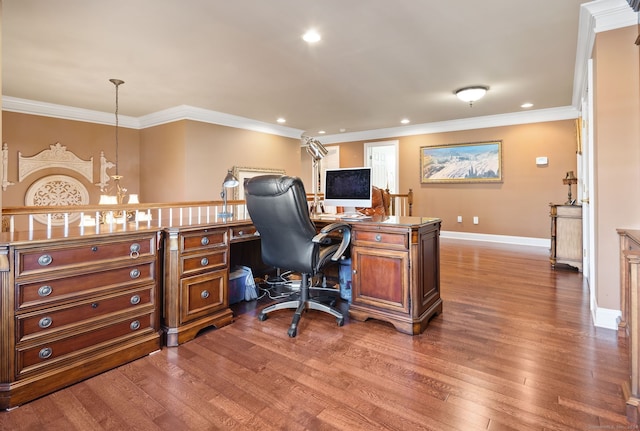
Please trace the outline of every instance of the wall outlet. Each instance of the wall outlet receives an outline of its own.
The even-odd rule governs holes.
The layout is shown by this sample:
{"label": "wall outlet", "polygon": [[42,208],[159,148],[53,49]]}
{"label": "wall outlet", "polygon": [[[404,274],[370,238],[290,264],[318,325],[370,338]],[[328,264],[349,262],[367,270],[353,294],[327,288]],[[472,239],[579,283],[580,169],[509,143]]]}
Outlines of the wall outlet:
{"label": "wall outlet", "polygon": [[474,216],[473,219],[473,224],[477,225],[478,223],[479,225],[479,220],[478,216]]}
{"label": "wall outlet", "polygon": [[461,215],[457,216],[457,221],[458,223],[462,223],[463,220]]}

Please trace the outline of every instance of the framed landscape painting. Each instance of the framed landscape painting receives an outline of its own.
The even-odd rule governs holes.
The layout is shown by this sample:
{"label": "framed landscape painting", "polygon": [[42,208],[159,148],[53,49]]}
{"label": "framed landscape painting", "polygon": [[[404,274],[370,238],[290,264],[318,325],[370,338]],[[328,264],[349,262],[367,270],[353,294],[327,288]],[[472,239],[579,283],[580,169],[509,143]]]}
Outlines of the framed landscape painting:
{"label": "framed landscape painting", "polygon": [[442,145],[420,147],[421,171],[421,183],[463,183],[486,182],[502,182],[502,141],[484,142]]}

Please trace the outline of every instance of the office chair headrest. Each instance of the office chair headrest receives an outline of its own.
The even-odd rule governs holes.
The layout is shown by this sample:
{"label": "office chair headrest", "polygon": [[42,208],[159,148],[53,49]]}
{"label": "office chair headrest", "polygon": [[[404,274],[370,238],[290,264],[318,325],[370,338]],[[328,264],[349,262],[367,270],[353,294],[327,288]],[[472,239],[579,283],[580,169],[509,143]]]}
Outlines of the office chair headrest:
{"label": "office chair headrest", "polygon": [[286,193],[288,189],[292,187],[295,182],[303,183],[300,178],[280,175],[264,175],[245,179],[244,185],[245,193],[257,196],[274,196]]}

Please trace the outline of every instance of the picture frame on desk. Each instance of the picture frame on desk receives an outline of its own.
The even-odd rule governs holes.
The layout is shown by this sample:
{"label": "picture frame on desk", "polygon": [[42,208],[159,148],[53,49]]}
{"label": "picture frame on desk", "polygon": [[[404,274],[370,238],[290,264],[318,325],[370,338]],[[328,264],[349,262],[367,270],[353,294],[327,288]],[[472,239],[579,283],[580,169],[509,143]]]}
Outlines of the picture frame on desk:
{"label": "picture frame on desk", "polygon": [[502,182],[502,140],[494,141],[426,146],[420,148],[420,167],[421,183],[425,184],[434,183],[469,183]]}
{"label": "picture frame on desk", "polygon": [[267,168],[245,167],[233,166],[232,171],[233,175],[238,179],[239,185],[233,189],[233,200],[244,200],[244,183],[245,179],[251,178],[256,176],[272,174],[278,174],[285,175],[285,169]]}

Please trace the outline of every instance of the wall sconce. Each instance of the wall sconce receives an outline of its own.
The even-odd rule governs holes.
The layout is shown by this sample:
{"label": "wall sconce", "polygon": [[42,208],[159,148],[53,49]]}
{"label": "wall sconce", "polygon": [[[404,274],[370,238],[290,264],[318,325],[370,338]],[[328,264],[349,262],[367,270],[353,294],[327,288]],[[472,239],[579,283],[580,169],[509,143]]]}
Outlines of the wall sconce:
{"label": "wall sconce", "polygon": [[232,217],[234,213],[228,211],[227,204],[227,188],[234,188],[238,186],[240,181],[236,178],[232,173],[229,169],[222,183],[222,187],[221,196],[223,200],[223,212],[219,214],[220,217],[225,218]]}
{"label": "wall sconce", "polygon": [[488,86],[472,86],[459,89],[454,92],[457,97],[464,102],[468,102],[470,106],[476,101],[481,99],[485,95],[489,88]]}
{"label": "wall sconce", "polygon": [[577,179],[575,176],[573,171],[568,171],[566,174],[565,178],[563,180],[563,184],[568,185],[568,199],[566,203],[564,204],[569,205],[574,205],[575,203],[575,199],[572,199],[572,196],[571,185],[577,183]]}

